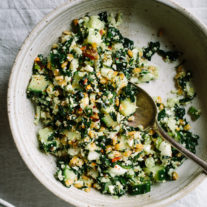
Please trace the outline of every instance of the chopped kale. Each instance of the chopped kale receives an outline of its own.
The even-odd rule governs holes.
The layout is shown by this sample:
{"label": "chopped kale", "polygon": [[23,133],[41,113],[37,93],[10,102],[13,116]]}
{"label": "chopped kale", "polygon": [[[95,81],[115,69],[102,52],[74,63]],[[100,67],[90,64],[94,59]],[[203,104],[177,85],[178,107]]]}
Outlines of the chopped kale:
{"label": "chopped kale", "polygon": [[185,108],[181,107],[180,108],[177,104],[174,106],[174,110],[176,118],[180,119],[184,119],[183,118],[185,114]]}
{"label": "chopped kale", "polygon": [[188,114],[190,115],[192,120],[195,121],[199,118],[201,113],[200,114],[200,110],[197,109],[193,106],[191,106],[188,110]]}
{"label": "chopped kale", "polygon": [[143,57],[147,59],[147,60],[151,60],[152,56],[160,49],[160,43],[158,42],[149,42],[148,45],[148,47],[144,48],[143,53]]}
{"label": "chopped kale", "polygon": [[160,49],[159,48],[158,53],[164,60],[168,60],[167,59],[171,61],[175,61],[176,60],[182,55],[182,53],[178,51],[165,51]]}
{"label": "chopped kale", "polygon": [[98,14],[101,21],[104,21],[106,24],[108,22],[107,18],[108,16],[106,11],[102,12]]}
{"label": "chopped kale", "polygon": [[158,121],[159,121],[165,117],[166,117],[166,112],[164,108],[163,110],[161,110],[158,114]]}

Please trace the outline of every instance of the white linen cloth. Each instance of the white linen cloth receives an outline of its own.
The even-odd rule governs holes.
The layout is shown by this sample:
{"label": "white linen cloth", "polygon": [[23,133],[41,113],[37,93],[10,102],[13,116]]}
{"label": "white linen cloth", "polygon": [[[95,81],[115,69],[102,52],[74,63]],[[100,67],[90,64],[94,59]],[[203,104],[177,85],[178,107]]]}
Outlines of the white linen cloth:
{"label": "white linen cloth", "polygon": [[[13,62],[18,51],[27,35],[38,22],[48,13],[66,0],[0,0],[0,198],[5,199],[17,207],[65,207],[69,205],[55,196],[44,187],[38,181],[27,168],[20,157],[13,142],[8,123],[6,107],[6,97],[8,80]],[[170,205],[170,207],[207,207],[207,179],[202,183],[197,188],[180,200]],[[173,0],[187,9],[200,19],[207,25],[207,0]]]}

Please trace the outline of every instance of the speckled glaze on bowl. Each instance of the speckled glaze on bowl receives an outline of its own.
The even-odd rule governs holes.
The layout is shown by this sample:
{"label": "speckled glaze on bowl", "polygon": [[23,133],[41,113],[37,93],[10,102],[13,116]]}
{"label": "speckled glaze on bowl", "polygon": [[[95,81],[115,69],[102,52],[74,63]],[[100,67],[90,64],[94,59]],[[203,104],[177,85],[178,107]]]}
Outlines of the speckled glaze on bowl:
{"label": "speckled glaze on bowl", "polygon": [[[192,123],[194,131],[201,135],[197,152],[198,155],[205,159],[207,150],[207,139],[204,138],[207,133],[206,121],[207,115],[206,111],[207,101],[206,91],[207,87],[207,63],[206,59],[207,49],[207,31],[203,24],[184,9],[170,1],[161,0],[79,0],[75,0],[67,3],[52,12],[41,21],[30,34],[24,43],[15,61],[12,71],[9,83],[8,96],[8,111],[11,130],[17,147],[23,159],[28,167],[41,183],[56,195],[68,202],[77,206],[101,206],[110,207],[114,206],[125,207],[151,206],[156,207],[164,206],[175,201],[191,190],[203,180],[205,176],[194,163],[188,160],[178,170],[180,177],[177,181],[160,184],[153,186],[151,192],[145,195],[131,196],[124,196],[119,199],[115,199],[109,196],[103,195],[93,189],[90,194],[72,187],[66,188],[54,178],[55,168],[55,162],[53,157],[41,153],[38,149],[38,144],[36,136],[37,128],[33,123],[34,110],[32,104],[26,97],[26,88],[32,72],[33,61],[37,54],[41,53],[47,55],[52,44],[56,41],[61,32],[69,28],[72,20],[86,14],[96,14],[103,11],[123,12],[124,19],[121,29],[124,35],[134,40],[136,45],[141,47],[147,44],[151,40],[158,40],[156,34],[159,28],[164,28],[165,36],[159,39],[163,45],[171,45],[172,41],[179,49],[183,51],[187,60],[189,69],[193,71],[194,77],[194,83],[198,94],[198,98],[195,104],[199,104],[202,109],[202,118],[195,123]],[[156,95],[167,96],[173,87],[174,65],[164,63],[159,57],[154,57],[152,61],[158,65],[160,76],[158,80],[152,83],[142,86],[152,95]]]}

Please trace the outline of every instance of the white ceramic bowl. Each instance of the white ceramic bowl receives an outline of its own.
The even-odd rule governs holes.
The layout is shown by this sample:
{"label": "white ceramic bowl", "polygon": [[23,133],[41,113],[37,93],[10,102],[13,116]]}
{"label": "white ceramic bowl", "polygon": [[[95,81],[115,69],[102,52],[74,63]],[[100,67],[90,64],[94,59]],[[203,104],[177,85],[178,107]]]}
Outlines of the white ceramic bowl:
{"label": "white ceramic bowl", "polygon": [[[175,201],[188,192],[201,182],[205,177],[194,163],[188,160],[178,170],[180,177],[177,181],[155,185],[150,193],[131,197],[125,196],[119,199],[113,199],[112,197],[103,195],[93,189],[90,194],[72,187],[70,189],[66,188],[54,178],[55,168],[55,162],[53,157],[42,153],[38,149],[38,144],[36,136],[37,129],[33,123],[34,113],[32,104],[26,97],[26,88],[32,72],[33,61],[38,53],[48,54],[51,44],[56,41],[61,32],[69,28],[72,20],[86,14],[96,14],[102,11],[122,12],[124,16],[124,20],[121,29],[124,35],[133,39],[138,46],[142,46],[146,45],[148,41],[158,39],[156,35],[158,28],[164,28],[165,34],[161,39],[162,45],[166,44],[170,45],[172,40],[178,48],[184,52],[187,60],[188,66],[193,72],[195,80],[194,82],[198,93],[198,101],[202,109],[202,118],[193,125],[194,131],[201,135],[197,149],[197,154],[203,158],[206,158],[207,140],[204,134],[207,134],[206,119],[207,98],[206,94],[207,84],[207,63],[206,59],[207,49],[207,30],[200,22],[184,9],[180,7],[172,2],[164,0],[98,0],[75,0],[65,4],[51,13],[40,22],[28,37],[22,47],[15,61],[10,78],[8,93],[8,109],[10,125],[15,142],[20,153],[27,166],[42,184],[59,197],[72,204],[78,206],[112,206],[155,206],[162,206]],[[159,80],[144,86],[152,95],[157,95],[166,96],[173,86],[174,65],[163,63],[160,58],[156,57],[152,60],[158,65],[160,77]]]}

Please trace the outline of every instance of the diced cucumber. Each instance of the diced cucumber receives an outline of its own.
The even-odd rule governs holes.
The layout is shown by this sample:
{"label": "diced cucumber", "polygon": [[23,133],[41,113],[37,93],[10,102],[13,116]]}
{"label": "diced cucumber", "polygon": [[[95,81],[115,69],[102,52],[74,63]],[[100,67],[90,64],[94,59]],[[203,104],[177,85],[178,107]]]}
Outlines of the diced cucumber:
{"label": "diced cucumber", "polygon": [[91,16],[89,21],[85,24],[86,26],[86,27],[100,30],[104,28],[104,22],[99,19],[99,16]]}
{"label": "diced cucumber", "polygon": [[172,156],[172,152],[171,145],[168,143],[164,141],[162,142],[161,143],[159,147],[159,151],[160,150],[162,156],[166,156],[171,157]]}
{"label": "diced cucumber", "polygon": [[29,91],[36,92],[40,92],[40,93],[44,92],[44,91],[47,87],[49,85],[49,81],[47,81],[45,76],[43,75],[32,75],[32,78],[28,86],[27,90]]}
{"label": "diced cucumber", "polygon": [[41,68],[35,61],[33,68],[38,71],[42,70],[41,69]]}
{"label": "diced cucumber", "polygon": [[108,114],[111,112],[114,112],[115,110],[113,106],[108,106],[110,107],[104,107],[106,108],[102,107],[101,110],[102,112]]}
{"label": "diced cucumber", "polygon": [[126,99],[122,101],[121,101],[119,109],[120,113],[125,116],[128,116],[132,114],[136,111],[136,102],[137,101],[133,102],[128,98]]}
{"label": "diced cucumber", "polygon": [[113,72],[115,71],[109,68],[104,67],[102,68],[101,69],[101,75],[109,80],[111,80],[116,77],[115,73]]}
{"label": "diced cucumber", "polygon": [[80,89],[81,87],[79,83],[79,82],[83,77],[86,73],[87,72],[76,72],[73,77],[72,86],[74,89]]}
{"label": "diced cucumber", "polygon": [[69,180],[67,179],[74,180],[77,178],[77,175],[71,170],[67,168],[65,168],[63,172],[64,180]]}
{"label": "diced cucumber", "polygon": [[155,165],[154,167],[149,168],[145,168],[145,171],[149,176],[152,172],[152,175],[155,181],[157,182],[161,182],[165,180],[166,180],[167,176],[167,174],[164,166],[160,165],[159,167],[159,165]]}
{"label": "diced cucumber", "polygon": [[47,144],[48,142],[48,138],[55,132],[49,127],[44,128],[40,129],[38,133],[40,142],[43,144]]}
{"label": "diced cucumber", "polygon": [[111,116],[108,114],[104,115],[104,117],[102,119],[102,120],[105,124],[107,127],[112,127],[113,129],[116,125],[117,127],[117,122],[113,120]]}
{"label": "diced cucumber", "polygon": [[70,187],[74,182],[76,179],[77,181],[77,175],[70,169],[66,167],[65,167],[63,171],[63,179],[64,177],[63,183],[66,187]]}
{"label": "diced cucumber", "polygon": [[151,188],[151,186],[150,182],[145,182],[145,183],[132,186],[129,186],[129,191],[128,189],[129,194],[134,195],[143,194],[149,192],[150,192]]}
{"label": "diced cucumber", "polygon": [[35,111],[35,117],[34,124],[37,125],[39,123],[41,111],[41,107],[40,106],[36,106]]}
{"label": "diced cucumber", "polygon": [[88,36],[86,40],[86,42],[90,44],[95,43],[98,45],[102,43],[102,39],[100,33],[96,31],[94,30],[96,29],[90,28],[89,28],[88,32]]}
{"label": "diced cucumber", "polygon": [[74,132],[67,130],[65,130],[61,133],[64,135],[69,139],[67,140],[78,140],[82,137],[81,136],[79,132]]}

